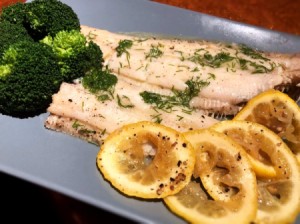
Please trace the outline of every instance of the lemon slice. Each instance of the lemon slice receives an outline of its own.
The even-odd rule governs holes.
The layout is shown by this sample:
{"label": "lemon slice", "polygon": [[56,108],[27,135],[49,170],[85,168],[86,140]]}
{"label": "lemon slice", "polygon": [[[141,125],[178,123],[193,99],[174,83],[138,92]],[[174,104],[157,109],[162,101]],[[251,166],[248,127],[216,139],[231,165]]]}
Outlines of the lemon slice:
{"label": "lemon slice", "polygon": [[257,176],[264,177],[276,177],[276,169],[275,164],[273,164],[269,156],[270,152],[269,151],[269,146],[267,141],[265,142],[261,141],[260,136],[256,139],[253,137],[256,133],[256,129],[252,130],[248,126],[240,126],[240,124],[244,124],[237,121],[222,121],[211,127],[213,129],[220,132],[224,133],[229,136],[233,139],[245,149],[249,157],[249,159]]}
{"label": "lemon slice", "polygon": [[172,129],[156,123],[148,122],[139,122],[127,125],[109,135],[102,146],[97,156],[97,165],[104,177],[117,189],[127,195],[143,198],[162,198],[176,193],[186,186],[190,180],[194,168],[195,160],[195,155],[194,150],[190,143],[183,137],[183,135]]}
{"label": "lemon slice", "polygon": [[[211,128],[225,134],[243,146],[249,154],[253,158],[252,162],[259,158],[258,154],[263,154],[263,157],[266,158],[275,171],[276,175],[272,177],[257,177],[258,189],[258,211],[255,223],[289,223],[294,221],[298,213],[300,206],[300,171],[299,164],[295,156],[279,136],[264,126],[256,123],[244,121],[222,121]],[[262,172],[254,164],[254,168],[256,172]],[[257,151],[254,153],[251,151]]]}
{"label": "lemon slice", "polygon": [[300,109],[296,102],[292,99],[286,94],[276,90],[269,90],[258,95],[250,100],[247,104],[234,118],[234,120],[243,120],[255,122],[263,125],[267,127],[280,136],[286,142],[289,147],[297,157],[300,162]]}
{"label": "lemon slice", "polygon": [[171,211],[190,222],[195,223],[215,224],[220,223],[249,223],[255,218],[257,210],[257,188],[255,175],[252,169],[246,153],[239,145],[223,134],[210,130],[197,130],[185,133],[184,135],[193,146],[196,152],[196,161],[195,168],[192,180],[185,188],[175,195],[164,198],[164,201]]}

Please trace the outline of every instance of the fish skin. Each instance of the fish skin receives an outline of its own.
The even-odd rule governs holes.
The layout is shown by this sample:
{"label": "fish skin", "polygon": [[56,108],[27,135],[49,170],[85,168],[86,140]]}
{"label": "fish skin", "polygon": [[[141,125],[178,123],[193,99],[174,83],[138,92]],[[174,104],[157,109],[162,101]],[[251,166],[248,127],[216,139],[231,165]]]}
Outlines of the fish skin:
{"label": "fish skin", "polygon": [[[108,135],[108,133],[104,130],[106,129],[100,129],[92,125],[79,121],[76,119],[69,117],[59,116],[54,114],[50,114],[52,115],[49,115],[44,124],[44,126],[48,129],[70,135],[79,138],[96,145],[102,145],[104,140]],[[83,128],[75,128],[75,124],[76,124]]]}
{"label": "fish skin", "polygon": [[[232,44],[229,49],[225,43],[216,43],[207,41],[151,38],[147,39],[135,36],[122,34],[112,33],[108,31],[86,26],[81,26],[81,32],[100,46],[104,53],[105,64],[114,72],[120,76],[124,76],[147,83],[171,89],[183,90],[187,87],[186,81],[196,77],[200,77],[204,80],[209,80],[210,84],[204,87],[199,93],[190,103],[191,106],[208,112],[229,115],[234,115],[240,110],[240,106],[256,95],[264,91],[275,88],[279,86],[299,85],[300,77],[300,54],[260,53],[263,57],[269,60],[254,59],[239,52],[237,57],[249,60],[270,69],[274,66],[273,71],[256,74],[252,74],[253,70],[244,70],[240,68],[234,68],[234,63],[228,63],[223,66],[216,68],[211,68],[207,66],[201,66],[190,60],[186,60],[186,58],[192,58],[195,54],[196,49],[204,49],[214,55],[222,51],[234,56],[239,48],[238,44]],[[117,56],[116,49],[120,41],[126,39],[133,40],[134,44],[128,51],[130,55],[129,59],[124,53],[121,57]],[[163,53],[161,57],[155,58],[147,59],[147,55],[152,47],[160,46]],[[209,74],[214,74],[215,79],[209,79]],[[196,67],[199,71],[193,72]]]}
{"label": "fish skin", "polygon": [[[97,145],[101,144],[108,134],[126,124],[142,121],[155,121],[158,116],[162,124],[182,132],[194,129],[204,128],[214,124],[219,121],[204,114],[203,111],[194,110],[189,113],[182,111],[182,108],[173,108],[173,112],[166,112],[161,110],[157,111],[150,105],[145,103],[139,93],[146,90],[167,95],[172,93],[169,89],[164,89],[160,87],[122,77],[119,77],[114,92],[114,99],[103,102],[99,101],[96,96],[83,87],[82,83],[62,83],[59,92],[53,95],[52,102],[48,109],[50,114],[45,122],[45,127],[49,129],[54,130],[72,135],[93,143]],[[125,108],[119,105],[117,101],[117,95],[122,96],[127,96],[133,108]]]}

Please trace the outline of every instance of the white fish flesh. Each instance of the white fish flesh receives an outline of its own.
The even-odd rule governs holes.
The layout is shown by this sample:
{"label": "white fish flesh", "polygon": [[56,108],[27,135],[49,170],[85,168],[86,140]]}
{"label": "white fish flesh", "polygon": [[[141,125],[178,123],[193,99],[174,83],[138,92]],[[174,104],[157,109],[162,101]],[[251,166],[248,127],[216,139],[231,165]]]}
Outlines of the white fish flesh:
{"label": "white fish flesh", "polygon": [[[63,83],[58,93],[53,96],[53,101],[48,110],[50,114],[45,123],[46,128],[67,133],[100,145],[107,135],[116,129],[126,124],[144,120],[157,122],[181,131],[207,127],[219,121],[207,115],[213,113],[229,115],[236,113],[240,108],[242,103],[246,102],[254,96],[268,89],[284,86],[298,86],[300,78],[300,55],[265,53],[256,51],[243,45],[218,43],[196,40],[168,39],[119,34],[82,25],[82,33],[100,46],[103,53],[106,67],[117,77],[118,81],[114,89],[111,100],[102,101],[79,82],[73,84]],[[153,101],[146,102],[149,94],[163,100],[158,103]]]}
{"label": "white fish flesh", "polygon": [[161,93],[166,95],[171,94],[169,89],[162,89],[162,88],[133,80],[119,77],[118,81],[115,87],[113,99],[102,102],[93,94],[83,87],[82,83],[76,83],[72,84],[66,83],[62,84],[58,93],[53,96],[53,101],[48,110],[50,114],[45,123],[45,127],[54,130],[82,138],[90,142],[100,145],[107,135],[123,125],[140,121],[149,121],[158,122],[182,132],[194,129],[208,127],[218,121],[204,114],[204,112],[196,110],[187,111],[180,107],[173,107],[171,111],[157,110],[149,104],[145,103],[139,94],[143,91],[150,90],[157,93]]}
{"label": "white fish flesh", "polygon": [[254,50],[244,45],[220,43],[198,40],[166,39],[147,36],[137,36],[113,33],[108,31],[86,26],[81,26],[82,33],[99,45],[104,54],[105,64],[114,72],[121,76],[125,76],[140,81],[170,89],[183,90],[187,87],[187,81],[197,79],[203,81],[203,87],[197,96],[193,98],[189,104],[193,107],[215,113],[230,114],[234,114],[240,109],[240,105],[260,93],[269,89],[292,85],[298,86],[300,78],[300,54],[291,54],[265,53]]}

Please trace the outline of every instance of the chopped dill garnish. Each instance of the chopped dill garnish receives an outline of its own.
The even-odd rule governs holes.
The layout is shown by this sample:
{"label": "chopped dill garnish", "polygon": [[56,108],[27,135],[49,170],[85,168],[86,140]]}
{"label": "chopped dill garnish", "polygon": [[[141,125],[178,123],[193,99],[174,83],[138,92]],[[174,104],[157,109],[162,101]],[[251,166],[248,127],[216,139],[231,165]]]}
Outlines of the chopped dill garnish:
{"label": "chopped dill garnish", "polygon": [[216,79],[216,75],[212,73],[208,73],[209,77],[209,79],[211,79],[215,80]]}
{"label": "chopped dill garnish", "polygon": [[83,77],[82,82],[83,86],[87,89],[92,93],[97,96],[98,100],[103,101],[109,100],[113,99],[113,95],[115,86],[118,80],[116,76],[110,73],[110,71],[106,69],[107,70],[94,70],[89,73]]}
{"label": "chopped dill garnish", "polygon": [[88,39],[90,40],[94,40],[97,36],[98,35],[90,31],[87,36]]}
{"label": "chopped dill garnish", "polygon": [[166,111],[167,112],[171,112],[175,106],[183,107],[189,109],[191,109],[189,104],[192,98],[198,95],[202,88],[209,85],[210,84],[209,80],[213,78],[213,76],[211,76],[205,80],[201,80],[200,77],[192,78],[190,81],[189,79],[186,83],[187,87],[184,91],[177,90],[173,88],[172,91],[173,95],[163,95],[147,91],[141,92],[140,95],[143,99],[145,103],[153,105],[155,108]]}
{"label": "chopped dill garnish", "polygon": [[240,67],[243,71],[244,70],[248,69],[247,62],[248,64],[248,61],[244,59],[240,59],[242,58],[238,59],[239,61]]}
{"label": "chopped dill garnish", "polygon": [[260,59],[264,61],[270,61],[270,59],[263,56],[262,55],[260,52],[256,51],[253,49],[245,45],[240,45],[240,48],[239,48],[241,52],[242,53],[247,56],[251,57],[253,59]]}
{"label": "chopped dill garnish", "polygon": [[159,124],[162,122],[161,114],[154,114],[156,115],[151,115],[152,121]]}
{"label": "chopped dill garnish", "polygon": [[84,111],[84,103],[86,102],[82,101],[81,106],[82,111]]}
{"label": "chopped dill garnish", "polygon": [[[237,69],[246,70],[250,70],[252,74],[262,73],[266,73],[270,72],[274,69],[276,65],[267,58],[263,56],[260,52],[253,49],[244,45],[240,45],[236,50],[236,54],[231,55],[229,52],[225,52],[225,49],[215,55],[210,54],[207,50],[203,49],[199,49],[195,50],[194,54],[186,59],[202,66],[206,66],[214,68],[219,68],[225,65],[226,67],[226,71],[236,72]],[[245,58],[241,55],[250,57],[250,59]],[[268,63],[267,66],[263,63]],[[191,70],[192,72],[195,70]]]}
{"label": "chopped dill garnish", "polygon": [[117,48],[116,47],[117,57],[120,57],[124,52],[126,55],[129,54],[128,49],[130,49],[132,47],[133,43],[133,41],[132,40],[124,39],[125,40],[121,40],[120,39],[119,44]]}
{"label": "chopped dill garnish", "polygon": [[190,115],[192,113],[192,109],[190,108],[184,109],[183,107],[182,112]]}
{"label": "chopped dill garnish", "polygon": [[134,41],[136,41],[136,42],[140,43],[148,40],[150,38],[140,38]]}
{"label": "chopped dill garnish", "polygon": [[185,58],[182,51],[175,50],[177,51],[174,51],[180,54],[180,60],[183,61],[185,60]]}
{"label": "chopped dill garnish", "polygon": [[86,127],[85,129],[85,126],[79,123],[78,120],[77,120],[73,122],[72,127],[73,128],[79,132],[81,134],[95,134],[96,132],[97,131],[87,129]]}
{"label": "chopped dill garnish", "polygon": [[275,67],[275,64],[273,63],[269,64],[271,65],[271,68],[269,69],[266,67],[262,65],[258,64],[254,62],[249,62],[249,65],[253,67],[254,68],[254,72],[253,70],[252,74],[265,73],[271,72]]}
{"label": "chopped dill garnish", "polygon": [[199,54],[199,51],[195,51],[193,56],[189,58],[189,60],[202,66],[208,66],[214,68],[218,68],[223,64],[231,61],[235,59],[235,57],[231,56],[230,55],[230,54],[225,52],[221,52],[217,54],[214,56],[207,52],[206,52],[203,54]]}
{"label": "chopped dill garnish", "polygon": [[119,44],[117,48],[116,47],[117,57],[119,57],[124,53],[126,54],[126,58],[129,68],[130,66],[130,53],[128,51],[132,46],[133,45],[133,41],[132,40],[124,39],[125,40],[121,40],[120,39]]}
{"label": "chopped dill garnish", "polygon": [[117,93],[117,101],[119,106],[125,108],[133,108],[134,106],[131,102],[129,98],[130,97],[128,97],[124,95],[123,95],[120,97]]}
{"label": "chopped dill garnish", "polygon": [[96,131],[94,130],[84,129],[80,129],[78,132],[81,134],[96,134]]}
{"label": "chopped dill garnish", "polygon": [[163,46],[160,44],[159,44],[156,46],[152,45],[149,53],[147,54],[146,55],[146,59],[150,58],[150,62],[152,59],[153,58],[158,58],[162,56],[163,54],[163,52],[158,48]]}
{"label": "chopped dill garnish", "polygon": [[106,127],[105,130],[104,128],[100,134],[102,135],[106,134],[106,130],[107,132]]}
{"label": "chopped dill garnish", "polygon": [[180,121],[185,117],[178,115],[177,115],[178,119],[178,121]]}
{"label": "chopped dill garnish", "polygon": [[200,71],[198,67],[195,67],[195,68],[190,71],[192,72],[199,72]]}
{"label": "chopped dill garnish", "polygon": [[72,129],[73,128],[77,130],[79,127],[84,126],[77,121],[79,120],[75,120],[72,125]]}

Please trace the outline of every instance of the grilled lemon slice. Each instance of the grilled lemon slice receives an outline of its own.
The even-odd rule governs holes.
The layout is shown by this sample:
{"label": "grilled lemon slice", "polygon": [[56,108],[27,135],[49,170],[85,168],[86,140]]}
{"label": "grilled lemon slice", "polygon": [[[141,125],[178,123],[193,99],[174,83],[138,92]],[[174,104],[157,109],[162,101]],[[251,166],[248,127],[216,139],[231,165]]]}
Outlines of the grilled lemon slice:
{"label": "grilled lemon slice", "polygon": [[[300,171],[299,164],[295,156],[279,136],[264,126],[256,123],[244,121],[222,121],[211,128],[225,134],[244,147],[249,154],[252,162],[258,160],[259,160],[260,154],[265,158],[267,158],[268,163],[275,171],[275,176],[271,177],[257,177],[258,191],[258,212],[254,223],[290,223],[294,221],[298,213],[300,206]],[[261,170],[256,168],[256,163],[251,163],[254,165],[255,171],[261,174]],[[265,162],[260,160],[259,162]]]}
{"label": "grilled lemon slice", "polygon": [[156,123],[148,122],[140,122],[127,125],[109,135],[102,146],[97,156],[97,165],[104,177],[117,189],[127,195],[143,198],[162,198],[176,193],[186,186],[190,180],[194,168],[195,160],[195,153],[193,148],[189,142],[183,136],[183,135],[172,129]]}
{"label": "grilled lemon slice", "polygon": [[286,94],[276,90],[269,90],[258,95],[250,100],[247,104],[234,118],[234,120],[243,120],[255,122],[263,125],[267,127],[280,136],[286,142],[289,147],[297,157],[300,162],[300,109],[296,102],[292,99]]}
{"label": "grilled lemon slice", "polygon": [[166,205],[175,213],[192,223],[203,223],[207,224],[211,223],[215,224],[220,223],[249,223],[255,218],[257,210],[257,190],[256,179],[247,155],[242,147],[223,134],[210,130],[198,130],[185,133],[184,135],[188,141],[190,141],[196,152],[196,161],[195,168],[192,180],[185,188],[175,195],[164,198]]}

